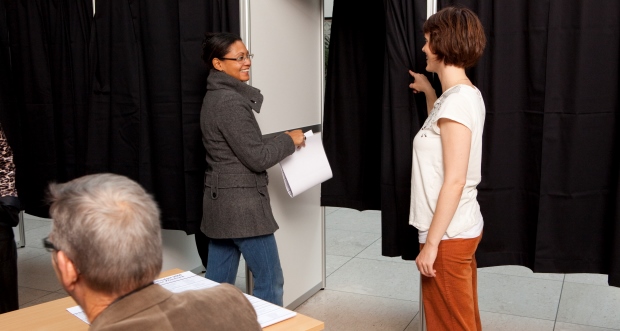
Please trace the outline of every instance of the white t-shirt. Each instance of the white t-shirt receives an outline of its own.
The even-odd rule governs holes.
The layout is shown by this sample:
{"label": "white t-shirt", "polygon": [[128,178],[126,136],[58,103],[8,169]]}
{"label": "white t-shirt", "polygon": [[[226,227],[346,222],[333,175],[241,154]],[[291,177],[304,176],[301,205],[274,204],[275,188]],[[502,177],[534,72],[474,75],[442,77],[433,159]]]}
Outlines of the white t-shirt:
{"label": "white t-shirt", "polygon": [[485,106],[480,92],[474,87],[467,85],[456,85],[445,91],[436,101],[432,110],[424,124],[413,140],[413,146],[411,198],[409,223],[419,230],[420,243],[424,243],[433,218],[440,190],[443,184],[444,176],[442,145],[440,135],[440,129],[437,125],[437,121],[441,118],[451,119],[464,125],[472,131],[471,145],[466,182],[463,192],[454,216],[450,223],[442,240],[461,238],[475,238],[481,234],[483,226],[483,220],[477,200],[477,186],[481,180],[482,135],[485,117]]}

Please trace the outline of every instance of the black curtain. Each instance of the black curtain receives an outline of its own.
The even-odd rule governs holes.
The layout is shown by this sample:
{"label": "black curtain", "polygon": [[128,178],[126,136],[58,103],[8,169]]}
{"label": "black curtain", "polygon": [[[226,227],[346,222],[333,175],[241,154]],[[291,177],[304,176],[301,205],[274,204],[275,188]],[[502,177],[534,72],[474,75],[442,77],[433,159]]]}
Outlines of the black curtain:
{"label": "black curtain", "polygon": [[16,150],[17,185],[27,213],[47,217],[47,207],[43,200],[46,184],[51,181],[66,181],[88,173],[111,172],[125,175],[137,181],[154,195],[162,211],[162,227],[194,233],[198,230],[202,215],[202,192],[205,163],[199,124],[199,113],[206,86],[206,69],[200,58],[203,35],[208,31],[230,31],[239,33],[239,1],[196,0],[174,1],[159,0],[97,1],[94,19],[91,0],[58,1],[54,0],[25,1],[2,0],[7,9],[13,83],[17,88],[15,104],[9,111],[17,113],[17,119],[10,121],[10,128],[20,127],[19,133],[11,132],[21,144]]}
{"label": "black curtain", "polygon": [[[13,119],[17,113],[8,111],[14,104],[14,91],[11,83],[12,81],[12,76],[10,62],[10,53],[6,4],[4,1],[0,1],[0,126],[4,123],[10,123],[15,121]],[[16,146],[17,144],[16,136],[13,132],[18,132],[19,128],[8,127],[3,129],[7,137],[11,137],[9,141],[10,146]]]}
{"label": "black curtain", "polygon": [[326,83],[324,122],[324,146],[334,174],[333,178],[322,184],[321,205],[352,208],[360,210],[373,209],[381,210],[382,220],[382,254],[388,256],[401,256],[405,259],[414,259],[418,254],[417,231],[408,224],[410,193],[412,139],[426,118],[426,106],[423,96],[414,96],[408,86],[412,80],[408,72],[409,68],[424,73],[425,61],[424,55],[420,50],[424,43],[424,38],[421,28],[426,16],[426,3],[418,1],[390,0],[367,2],[360,13],[349,10],[356,2],[340,0],[334,3]]}
{"label": "black curtain", "polygon": [[[483,147],[482,181],[479,187],[479,199],[485,221],[484,235],[477,256],[480,267],[509,264],[526,266],[537,272],[575,273],[580,272],[609,274],[609,285],[620,286],[620,121],[618,114],[620,23],[620,3],[610,0],[597,2],[548,0],[541,1],[439,0],[438,9],[455,4],[467,6],[479,14],[488,38],[488,45],[482,60],[467,73],[482,92],[487,109]],[[363,153],[352,153],[348,146],[363,145],[361,140],[355,141],[368,127],[356,125],[355,118],[369,118],[376,110],[376,105],[365,101],[380,89],[377,82],[358,81],[363,74],[359,72],[347,80],[347,72],[377,70],[365,61],[350,61],[345,70],[338,67],[344,62],[332,61],[334,52],[360,57],[353,49],[366,42],[363,31],[357,34],[354,26],[347,26],[347,11],[337,11],[345,2],[335,1],[326,94],[324,136],[339,135],[324,147],[334,168],[344,167],[345,171],[334,172],[334,178],[323,185],[322,205],[382,210],[383,255],[413,259],[417,253],[417,232],[408,228],[411,139],[426,115],[419,97],[412,97],[406,87],[409,82],[406,71],[409,67],[424,73],[421,30],[425,17],[425,4],[384,0],[384,12],[375,11],[374,17],[385,17],[386,35],[381,127],[375,122],[371,127],[381,133],[382,143]],[[361,200],[369,193],[359,192],[378,180],[382,189],[380,195]],[[356,175],[367,163],[375,164],[377,157],[381,160],[379,170]],[[346,43],[334,38],[343,31],[351,34]],[[352,90],[361,101],[350,102]],[[438,89],[437,80],[428,76]]]}
{"label": "black curtain", "polygon": [[323,144],[333,172],[333,178],[321,185],[321,205],[347,207],[361,210],[368,209],[380,209],[381,186],[379,176],[381,168],[381,142],[377,137],[381,131],[381,108],[383,88],[383,75],[385,39],[385,26],[383,12],[383,4],[381,0],[366,1],[364,6],[359,6],[358,1],[350,0],[334,1],[329,51],[325,96],[323,132]]}
{"label": "black curtain", "polygon": [[16,183],[22,205],[30,213],[40,216],[47,216],[43,196],[48,181],[64,181],[83,172],[79,160],[83,159],[84,139],[79,139],[78,133],[82,128],[88,107],[89,91],[88,43],[91,31],[92,1],[28,1],[2,0],[6,10],[7,26],[8,46],[10,50],[10,61],[7,65],[11,68],[10,82],[1,89],[11,94],[10,104],[2,109],[7,121],[3,123],[14,152],[16,168]]}
{"label": "black curtain", "polygon": [[485,57],[471,73],[486,100],[487,116],[485,124],[482,181],[479,187],[479,199],[485,221],[485,232],[477,256],[480,266],[507,264],[524,265],[536,272],[579,273],[598,273],[609,274],[609,285],[620,286],[620,125],[619,111],[620,5],[617,1],[505,1],[501,2],[481,1],[439,1],[439,8],[454,3],[464,4],[478,13],[490,40]]}
{"label": "black curtain", "polygon": [[[382,254],[386,256],[400,256],[407,260],[415,259],[420,250],[417,238],[417,229],[409,225],[410,194],[413,138],[420,128],[427,116],[426,103],[423,95],[414,95],[409,87],[412,79],[408,71],[413,70],[419,73],[425,73],[425,56],[421,49],[424,44],[424,35],[422,31],[422,25],[426,18],[426,5],[425,1],[385,0],[386,34],[385,62],[383,80],[381,147],[381,195],[382,239]],[[429,76],[431,82],[433,77]]]}

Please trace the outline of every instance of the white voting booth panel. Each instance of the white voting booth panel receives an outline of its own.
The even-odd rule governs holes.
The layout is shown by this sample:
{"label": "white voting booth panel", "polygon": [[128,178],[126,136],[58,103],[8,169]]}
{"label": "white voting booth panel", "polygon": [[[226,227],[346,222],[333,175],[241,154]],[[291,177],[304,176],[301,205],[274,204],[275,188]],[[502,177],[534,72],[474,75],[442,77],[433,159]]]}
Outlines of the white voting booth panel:
{"label": "white voting booth panel", "polygon": [[[263,134],[267,134],[321,124],[323,96],[323,0],[280,0],[258,1],[240,0],[242,37],[251,53],[255,54],[252,64],[250,84],[260,89],[265,98],[260,113],[255,115]],[[320,186],[316,186],[293,198],[288,195],[282,177],[280,166],[276,166],[268,170],[270,182],[268,186],[274,215],[281,229],[275,233],[285,279],[284,290],[284,307],[294,308],[322,288],[324,268],[323,209],[320,205]]]}

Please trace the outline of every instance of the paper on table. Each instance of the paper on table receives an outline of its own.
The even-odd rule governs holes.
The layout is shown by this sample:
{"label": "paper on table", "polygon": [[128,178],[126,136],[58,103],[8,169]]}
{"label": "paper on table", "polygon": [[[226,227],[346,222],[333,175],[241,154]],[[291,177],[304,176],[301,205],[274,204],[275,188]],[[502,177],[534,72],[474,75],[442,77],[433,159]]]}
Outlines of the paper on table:
{"label": "paper on table", "polygon": [[[218,286],[218,283],[188,271],[155,280],[155,283],[158,284],[172,292],[179,293],[188,290],[196,290]],[[245,294],[246,298],[250,301],[256,312],[258,321],[262,328],[293,317],[298,313],[270,303],[258,298]],[[86,323],[90,324],[85,314],[80,306],[75,306],[66,309],[71,313]]]}
{"label": "paper on table", "polygon": [[75,316],[86,323],[90,325],[89,321],[86,315],[80,306],[76,306],[68,308],[67,307],[67,311],[68,311]]}
{"label": "paper on table", "polygon": [[332,172],[323,147],[320,133],[313,134],[311,130],[305,133],[306,139],[305,144],[306,146],[298,150],[280,162],[282,172],[286,188],[290,196],[294,197],[314,186],[332,178]]}

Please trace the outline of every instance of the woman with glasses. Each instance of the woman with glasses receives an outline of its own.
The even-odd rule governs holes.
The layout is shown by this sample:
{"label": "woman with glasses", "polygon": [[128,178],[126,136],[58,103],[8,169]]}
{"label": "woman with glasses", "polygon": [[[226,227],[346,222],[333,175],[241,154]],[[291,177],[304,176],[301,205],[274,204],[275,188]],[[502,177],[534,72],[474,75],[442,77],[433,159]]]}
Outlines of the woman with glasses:
{"label": "woman with glasses", "polygon": [[252,55],[238,36],[230,33],[205,34],[202,59],[210,70],[207,80],[207,90],[201,110],[201,127],[206,154],[207,167],[204,183],[202,231],[210,239],[206,277],[220,283],[235,283],[241,253],[254,277],[254,288],[253,295],[266,301],[283,306],[283,276],[274,234],[278,227],[272,213],[267,185],[268,181],[266,170],[290,155],[298,148],[305,146],[303,131],[296,130],[279,135],[272,139],[264,140],[253,112],[260,112],[263,100],[260,90],[245,83],[249,80]]}
{"label": "woman with glasses", "polygon": [[426,42],[422,50],[426,55],[426,71],[436,73],[441,83],[442,93],[439,99],[425,75],[411,72],[415,80],[410,86],[415,93],[421,92],[426,95],[428,118],[413,140],[413,150],[410,223],[419,230],[420,252],[416,259],[416,264],[421,274],[423,301],[428,330],[482,330],[478,308],[475,252],[482,236],[483,220],[477,200],[477,186],[481,180],[482,137],[485,118],[485,105],[480,92],[467,77],[465,69],[474,66],[482,54],[486,43],[485,35],[479,19],[471,10],[465,8],[447,7],[429,17],[423,26]]}

